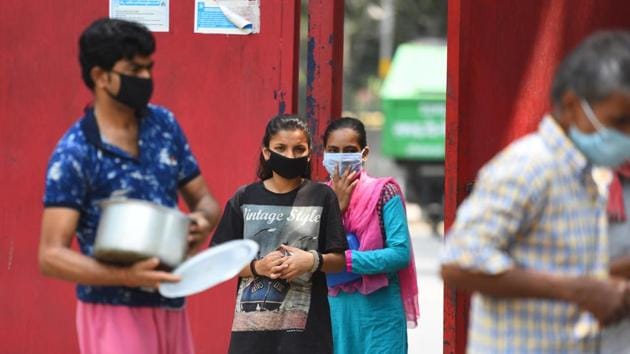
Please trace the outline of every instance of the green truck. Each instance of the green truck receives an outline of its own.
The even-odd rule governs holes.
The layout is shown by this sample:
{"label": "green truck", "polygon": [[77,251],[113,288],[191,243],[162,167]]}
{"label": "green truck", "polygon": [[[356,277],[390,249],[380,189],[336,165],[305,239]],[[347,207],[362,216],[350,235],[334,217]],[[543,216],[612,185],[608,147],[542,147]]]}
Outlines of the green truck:
{"label": "green truck", "polygon": [[389,72],[384,81],[380,94],[383,114],[385,118],[382,133],[382,153],[392,158],[406,170],[407,199],[419,203],[425,216],[435,228],[437,224],[443,217],[443,194],[445,143],[446,77],[446,43],[441,40],[427,40],[402,44],[397,49]]}

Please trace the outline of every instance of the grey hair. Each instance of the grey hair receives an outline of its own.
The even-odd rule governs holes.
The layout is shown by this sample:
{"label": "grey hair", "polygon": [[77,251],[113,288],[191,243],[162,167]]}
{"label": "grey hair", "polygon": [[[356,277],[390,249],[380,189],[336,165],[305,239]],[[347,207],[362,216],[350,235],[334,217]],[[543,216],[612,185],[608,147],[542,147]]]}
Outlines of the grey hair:
{"label": "grey hair", "polygon": [[572,91],[580,97],[585,99],[589,102],[597,102],[604,99],[614,92],[630,93],[630,31],[601,31],[593,34],[586,39],[565,58],[559,66],[554,77],[551,93],[551,98],[554,105],[559,107],[563,96],[568,91]]}

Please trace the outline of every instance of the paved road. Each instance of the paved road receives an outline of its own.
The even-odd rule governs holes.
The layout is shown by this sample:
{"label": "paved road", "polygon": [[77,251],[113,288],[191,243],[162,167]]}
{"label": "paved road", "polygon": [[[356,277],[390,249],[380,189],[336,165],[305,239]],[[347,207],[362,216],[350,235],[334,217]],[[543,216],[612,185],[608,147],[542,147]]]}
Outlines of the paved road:
{"label": "paved road", "polygon": [[409,354],[415,354],[419,353],[426,354],[442,354],[443,331],[442,327],[443,317],[443,283],[438,274],[439,265],[438,258],[441,245],[441,240],[430,234],[430,228],[428,224],[413,221],[409,224],[414,251],[419,290],[420,316],[418,328],[408,330]]}

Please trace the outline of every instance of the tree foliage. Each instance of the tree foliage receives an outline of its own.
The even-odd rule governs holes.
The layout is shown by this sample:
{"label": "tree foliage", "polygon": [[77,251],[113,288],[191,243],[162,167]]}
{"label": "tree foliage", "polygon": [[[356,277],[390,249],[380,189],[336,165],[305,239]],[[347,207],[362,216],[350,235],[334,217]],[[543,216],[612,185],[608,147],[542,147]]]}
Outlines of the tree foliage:
{"label": "tree foliage", "polygon": [[[347,50],[344,60],[344,108],[358,108],[365,105],[371,106],[369,96],[373,96],[379,85],[378,74],[379,50],[379,33],[380,19],[376,16],[381,8],[381,0],[345,0],[345,34]],[[395,10],[394,49],[398,44],[421,38],[428,37],[437,37],[444,38],[446,34],[446,0],[394,0]]]}
{"label": "tree foliage", "polygon": [[[380,29],[379,10],[382,11],[381,0],[329,0],[333,1],[345,1],[344,49],[344,110],[376,109],[378,104],[377,93],[380,83],[378,76]],[[447,0],[394,0],[395,10],[394,51],[398,44],[426,37],[435,37],[446,38],[446,16]],[[304,112],[306,72],[306,50],[308,15],[308,0],[302,0],[302,10],[300,84],[300,112]]]}

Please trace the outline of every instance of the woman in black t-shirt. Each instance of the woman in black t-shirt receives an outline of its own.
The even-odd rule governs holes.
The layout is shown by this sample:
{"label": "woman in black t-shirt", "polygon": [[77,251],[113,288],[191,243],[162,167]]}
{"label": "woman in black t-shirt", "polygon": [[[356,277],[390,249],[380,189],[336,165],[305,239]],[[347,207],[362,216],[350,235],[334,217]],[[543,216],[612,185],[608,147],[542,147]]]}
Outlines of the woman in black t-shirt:
{"label": "woman in black t-shirt", "polygon": [[336,196],[328,186],[310,181],[311,138],[306,123],[297,116],[277,116],[268,123],[262,143],[258,173],[260,181],[240,188],[226,204],[223,216],[212,240],[213,246],[230,240],[244,238],[256,241],[260,247],[259,256],[240,272],[235,311],[229,353],[333,353],[330,317],[325,276],[322,272],[338,272],[345,269],[344,251],[347,247]]}

